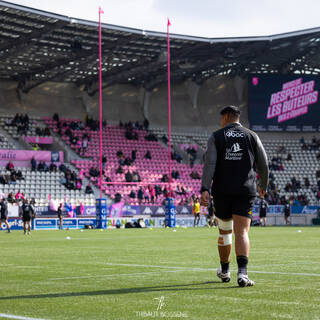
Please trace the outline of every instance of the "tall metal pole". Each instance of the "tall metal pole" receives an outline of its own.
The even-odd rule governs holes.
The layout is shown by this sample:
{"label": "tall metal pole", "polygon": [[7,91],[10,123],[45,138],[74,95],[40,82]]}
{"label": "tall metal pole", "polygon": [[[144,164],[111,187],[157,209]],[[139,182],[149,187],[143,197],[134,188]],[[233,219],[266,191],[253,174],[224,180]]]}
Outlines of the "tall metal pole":
{"label": "tall metal pole", "polygon": [[100,135],[100,200],[102,197],[103,192],[103,188],[102,177],[103,177],[102,170],[102,63],[101,36],[101,14],[104,14],[103,10],[99,7],[99,119],[100,129],[99,127]]}
{"label": "tall metal pole", "polygon": [[172,195],[172,190],[171,186],[172,182],[172,176],[171,155],[171,80],[170,59],[170,41],[169,28],[171,25],[170,21],[168,18],[167,27],[167,60],[168,80],[168,140],[169,160],[169,197],[173,196]]}

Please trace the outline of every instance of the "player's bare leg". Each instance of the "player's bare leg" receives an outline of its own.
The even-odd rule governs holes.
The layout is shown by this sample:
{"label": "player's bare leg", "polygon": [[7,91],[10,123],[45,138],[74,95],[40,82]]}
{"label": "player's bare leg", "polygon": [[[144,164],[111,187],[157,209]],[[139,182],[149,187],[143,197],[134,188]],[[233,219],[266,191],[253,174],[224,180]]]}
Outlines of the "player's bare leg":
{"label": "player's bare leg", "polygon": [[238,282],[239,286],[243,287],[248,286],[253,286],[255,283],[247,277],[247,267],[250,248],[250,243],[248,233],[249,232],[251,219],[249,218],[237,215],[233,215],[234,224],[235,244],[235,250],[237,258],[238,270]]}
{"label": "player's bare leg", "polygon": [[11,231],[10,226],[7,219],[4,221],[4,222],[7,228],[7,232],[10,233]]}
{"label": "player's bare leg", "polygon": [[31,221],[28,221],[28,235],[32,234],[31,233]]}
{"label": "player's bare leg", "polygon": [[27,222],[25,221],[23,221],[23,225],[24,233],[25,235],[27,231]]}
{"label": "player's bare leg", "polygon": [[217,219],[218,223],[219,233],[218,244],[218,248],[220,259],[221,268],[217,270],[217,276],[224,282],[229,282],[230,280],[230,273],[229,268],[230,258],[232,246],[232,219],[228,220],[225,220]]}

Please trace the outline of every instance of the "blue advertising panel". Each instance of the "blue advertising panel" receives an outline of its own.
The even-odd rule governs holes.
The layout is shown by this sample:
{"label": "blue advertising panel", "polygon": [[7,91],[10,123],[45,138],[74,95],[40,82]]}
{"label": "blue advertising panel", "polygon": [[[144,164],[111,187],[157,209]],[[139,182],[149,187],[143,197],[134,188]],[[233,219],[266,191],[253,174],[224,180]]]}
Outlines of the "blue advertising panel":
{"label": "blue advertising panel", "polygon": [[255,131],[284,131],[293,132],[298,131],[313,132],[320,131],[320,103],[319,99],[320,83],[320,77],[316,76],[286,75],[253,75],[249,77],[249,118],[251,129]]}
{"label": "blue advertising panel", "polygon": [[63,220],[63,228],[66,228],[73,229],[77,228],[77,220],[79,219],[73,218],[66,218],[64,219]]}
{"label": "blue advertising panel", "polygon": [[34,223],[35,229],[57,229],[57,219],[35,219]]}
{"label": "blue advertising panel", "polygon": [[[23,230],[23,223],[22,219],[8,218],[8,222],[10,226],[11,230]],[[6,225],[2,222],[0,224],[1,225],[1,229],[0,230],[2,230],[6,231],[7,229]],[[33,222],[32,224],[32,229],[33,227]]]}
{"label": "blue advertising panel", "polygon": [[83,228],[87,225],[88,226],[96,226],[96,219],[94,218],[89,218],[87,219],[78,219],[78,228]]}

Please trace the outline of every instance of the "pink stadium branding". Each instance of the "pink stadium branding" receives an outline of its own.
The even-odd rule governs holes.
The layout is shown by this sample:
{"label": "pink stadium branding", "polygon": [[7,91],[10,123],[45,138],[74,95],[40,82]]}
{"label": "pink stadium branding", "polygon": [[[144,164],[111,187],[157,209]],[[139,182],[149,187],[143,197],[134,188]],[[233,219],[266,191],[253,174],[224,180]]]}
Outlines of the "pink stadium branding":
{"label": "pink stadium branding", "polygon": [[302,83],[302,78],[297,79],[283,84],[282,91],[276,92],[271,95],[270,103],[267,114],[267,119],[270,119],[274,117],[278,117],[278,123],[283,122],[303,115],[308,113],[308,106],[317,102],[318,100],[318,91],[314,91],[315,81],[312,80],[304,83]]}

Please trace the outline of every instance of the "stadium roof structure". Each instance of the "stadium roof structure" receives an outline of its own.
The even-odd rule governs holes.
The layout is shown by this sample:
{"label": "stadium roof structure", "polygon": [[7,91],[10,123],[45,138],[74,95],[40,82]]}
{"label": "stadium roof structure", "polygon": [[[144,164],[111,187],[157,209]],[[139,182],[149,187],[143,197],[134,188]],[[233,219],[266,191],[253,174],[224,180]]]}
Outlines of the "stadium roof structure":
{"label": "stadium roof structure", "polygon": [[[92,94],[96,93],[98,89],[98,23],[69,17],[0,1],[0,79],[10,79],[18,81],[18,88],[26,92],[47,81],[72,82]],[[320,28],[305,30],[270,36],[230,38],[208,38],[171,34],[171,74],[173,83],[190,79],[201,85],[207,79],[216,75],[245,76],[251,73],[292,74],[320,74]],[[167,54],[165,33],[130,28],[107,24],[102,24],[102,65],[103,87],[121,83],[129,83],[143,86],[149,91],[167,80]]]}

